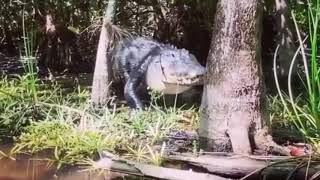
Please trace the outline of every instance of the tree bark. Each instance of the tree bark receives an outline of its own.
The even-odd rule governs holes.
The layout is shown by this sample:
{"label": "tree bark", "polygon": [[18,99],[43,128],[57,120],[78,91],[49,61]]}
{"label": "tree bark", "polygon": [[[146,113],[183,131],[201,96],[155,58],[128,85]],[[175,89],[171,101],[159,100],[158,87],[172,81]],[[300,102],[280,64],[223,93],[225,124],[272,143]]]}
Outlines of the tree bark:
{"label": "tree bark", "polygon": [[79,54],[77,40],[77,34],[69,29],[65,24],[61,23],[55,23],[53,16],[49,11],[44,18],[46,18],[45,31],[45,36],[46,36],[42,42],[39,42],[40,55],[38,63],[38,66],[52,70],[57,71],[64,72],[67,70],[73,72],[78,72],[79,66],[81,62],[81,58]]}
{"label": "tree bark", "polygon": [[[280,46],[279,51],[279,56],[278,60],[280,69],[277,70],[281,72],[278,72],[281,77],[286,81],[287,81],[287,79],[291,62],[296,50],[296,47],[294,43],[294,37],[292,31],[292,25],[290,22],[289,14],[290,16],[289,6],[287,2],[287,0],[275,0],[277,29],[277,41]],[[293,72],[295,72],[296,68],[295,69],[294,67]]]}
{"label": "tree bark", "polygon": [[39,64],[45,67],[51,66],[49,64],[49,63],[53,63],[56,55],[57,46],[56,35],[56,29],[55,25],[53,21],[53,18],[51,14],[47,14],[46,17],[46,29],[47,43],[46,56],[41,59]]}
{"label": "tree bark", "polygon": [[240,0],[234,1],[220,0],[217,5],[217,9],[214,23],[213,34],[210,51],[207,61],[207,78],[204,89],[201,108],[201,116],[199,134],[203,148],[210,151],[232,151],[238,153],[250,154],[254,145],[253,138],[257,131],[266,125],[267,119],[264,113],[264,96],[261,66],[260,43],[262,4],[261,0]]}
{"label": "tree bark", "polygon": [[110,55],[111,51],[111,37],[109,36],[110,32],[107,31],[111,29],[107,29],[108,24],[111,25],[114,17],[116,2],[116,0],[109,0],[108,4],[103,21],[103,22],[99,39],[99,41],[96,59],[92,89],[91,100],[92,98],[92,103],[96,105],[103,105],[107,103],[107,100],[109,96],[109,87],[111,80],[111,71],[110,73],[111,65]]}

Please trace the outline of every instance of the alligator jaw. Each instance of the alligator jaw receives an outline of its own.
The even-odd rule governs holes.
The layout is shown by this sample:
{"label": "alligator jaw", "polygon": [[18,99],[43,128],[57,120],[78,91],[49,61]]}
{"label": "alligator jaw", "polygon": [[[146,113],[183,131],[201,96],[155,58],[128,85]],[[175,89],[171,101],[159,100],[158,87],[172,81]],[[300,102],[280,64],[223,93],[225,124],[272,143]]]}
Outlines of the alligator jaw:
{"label": "alligator jaw", "polygon": [[202,85],[203,81],[204,75],[197,75],[191,78],[187,78],[191,76],[178,77],[180,78],[171,76],[170,81],[166,81],[169,79],[166,79],[161,71],[154,69],[154,66],[150,66],[148,69],[146,76],[146,80],[147,84],[150,88],[154,90],[161,91],[165,94],[179,94],[188,90],[193,87],[197,85]]}
{"label": "alligator jaw", "polygon": [[197,75],[199,76],[190,77],[192,78],[186,77],[178,77],[176,78],[176,82],[168,82],[165,80],[163,80],[163,83],[168,84],[174,85],[173,84],[185,86],[190,86],[203,85],[204,79],[204,75]]}
{"label": "alligator jaw", "polygon": [[188,90],[193,87],[197,85],[202,85],[203,83],[203,75],[201,75],[191,78],[187,78],[185,77],[181,78],[177,78],[177,79],[176,83],[162,81],[164,85],[165,89],[164,87],[163,92],[166,94],[179,94]]}
{"label": "alligator jaw", "polygon": [[197,85],[201,85],[203,84],[203,80],[204,76],[203,75],[199,75],[197,76],[189,78],[187,77],[178,78],[177,84],[188,85],[193,85],[191,86]]}

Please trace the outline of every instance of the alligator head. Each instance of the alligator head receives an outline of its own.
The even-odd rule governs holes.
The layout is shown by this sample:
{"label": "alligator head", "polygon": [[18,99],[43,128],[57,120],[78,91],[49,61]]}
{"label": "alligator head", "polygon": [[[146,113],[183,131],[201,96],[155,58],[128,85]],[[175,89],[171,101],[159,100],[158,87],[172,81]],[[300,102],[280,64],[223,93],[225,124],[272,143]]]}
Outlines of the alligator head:
{"label": "alligator head", "polygon": [[161,91],[167,94],[177,94],[185,91],[189,89],[194,86],[203,84],[204,77],[206,73],[206,69],[198,62],[194,55],[190,54],[187,50],[183,49],[169,48],[165,48],[161,50],[159,55],[153,57],[154,59],[149,65],[146,76],[146,81],[149,87],[153,88],[152,89]]}

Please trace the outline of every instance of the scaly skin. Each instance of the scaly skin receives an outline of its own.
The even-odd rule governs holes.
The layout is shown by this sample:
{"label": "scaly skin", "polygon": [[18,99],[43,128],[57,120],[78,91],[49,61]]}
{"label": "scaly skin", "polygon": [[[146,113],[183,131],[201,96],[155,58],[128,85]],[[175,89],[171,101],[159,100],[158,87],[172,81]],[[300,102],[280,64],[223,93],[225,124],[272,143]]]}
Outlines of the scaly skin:
{"label": "scaly skin", "polygon": [[125,82],[124,95],[127,102],[130,107],[136,109],[144,109],[141,101],[136,92],[138,87],[141,86],[145,88],[149,87],[154,90],[162,91],[166,94],[176,94],[181,93],[191,88],[196,85],[201,85],[203,82],[203,78],[206,72],[206,69],[200,65],[194,56],[184,49],[178,49],[173,46],[159,43],[155,41],[142,38],[136,38],[132,39],[127,39],[120,42],[116,47],[114,52],[113,69],[114,81],[118,81]]}

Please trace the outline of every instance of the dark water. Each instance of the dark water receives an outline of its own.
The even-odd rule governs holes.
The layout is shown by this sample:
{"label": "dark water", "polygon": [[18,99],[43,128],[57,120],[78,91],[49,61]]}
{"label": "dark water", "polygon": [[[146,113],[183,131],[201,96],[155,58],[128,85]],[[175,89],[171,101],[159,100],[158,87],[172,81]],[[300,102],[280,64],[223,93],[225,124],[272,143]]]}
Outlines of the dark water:
{"label": "dark water", "polygon": [[[61,180],[94,180],[117,179],[124,179],[123,175],[100,170],[94,171],[82,171],[85,169],[75,168],[65,168],[61,170],[57,171],[56,167],[54,165],[50,165],[49,161],[44,159],[44,157],[37,156],[19,155],[15,160],[8,158],[4,158],[0,159],[0,180]],[[0,150],[7,153],[10,148],[10,145],[0,145]]]}

